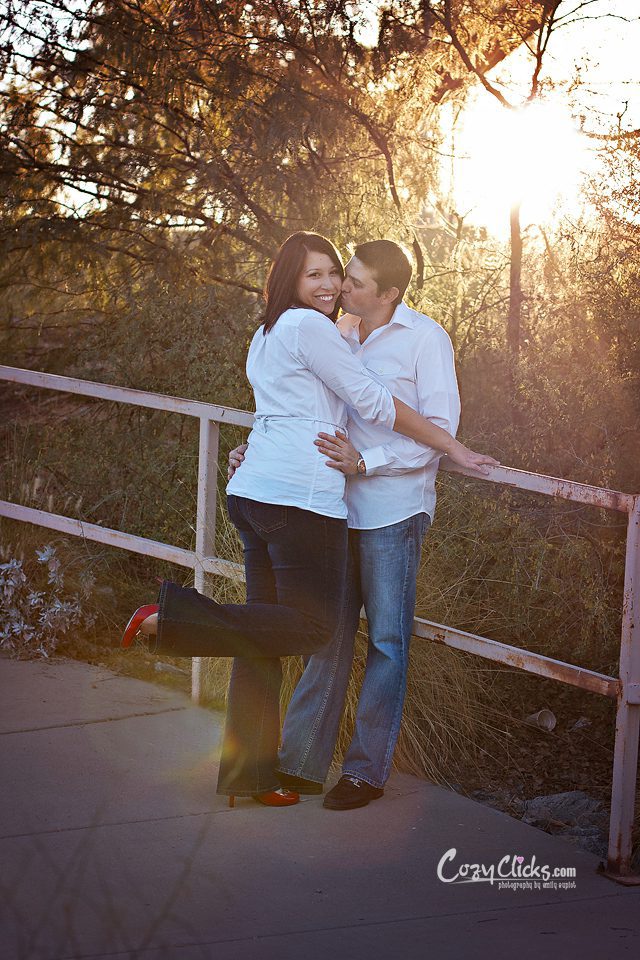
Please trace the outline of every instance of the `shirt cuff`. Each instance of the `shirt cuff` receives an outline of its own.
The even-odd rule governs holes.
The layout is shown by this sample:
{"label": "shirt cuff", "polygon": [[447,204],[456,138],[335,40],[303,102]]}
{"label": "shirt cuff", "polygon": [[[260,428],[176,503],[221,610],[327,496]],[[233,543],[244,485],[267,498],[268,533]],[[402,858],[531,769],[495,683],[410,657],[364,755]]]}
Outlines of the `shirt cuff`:
{"label": "shirt cuff", "polygon": [[376,447],[360,451],[362,459],[364,460],[367,473],[383,465],[387,462],[384,452],[384,447],[381,445]]}

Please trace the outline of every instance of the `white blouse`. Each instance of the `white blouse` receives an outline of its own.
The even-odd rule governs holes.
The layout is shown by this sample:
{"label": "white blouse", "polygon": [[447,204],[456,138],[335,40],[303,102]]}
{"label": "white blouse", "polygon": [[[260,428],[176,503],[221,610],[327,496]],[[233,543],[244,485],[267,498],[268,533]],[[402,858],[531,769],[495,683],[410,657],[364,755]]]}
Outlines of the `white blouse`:
{"label": "white blouse", "polygon": [[346,404],[355,409],[363,420],[394,428],[395,410],[392,394],[385,386],[374,380],[355,356],[330,319],[311,308],[293,308],[284,312],[265,336],[262,326],[256,331],[248,352],[246,371],[255,396],[256,416],[244,461],[229,482],[227,493],[263,502],[290,505],[331,517],[347,518],[347,509],[343,499],[345,478],[340,471],[330,468],[313,443],[319,431],[334,433],[337,428],[346,429]]}

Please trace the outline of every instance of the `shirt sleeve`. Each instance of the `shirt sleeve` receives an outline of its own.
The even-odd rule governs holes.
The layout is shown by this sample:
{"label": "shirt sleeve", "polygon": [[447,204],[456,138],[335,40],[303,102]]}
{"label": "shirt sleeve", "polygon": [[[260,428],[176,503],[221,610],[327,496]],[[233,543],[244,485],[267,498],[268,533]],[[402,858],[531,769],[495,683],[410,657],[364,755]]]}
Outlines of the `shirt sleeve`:
{"label": "shirt sleeve", "polygon": [[297,346],[297,359],[321,380],[347,404],[355,409],[363,420],[393,429],[396,414],[392,395],[386,387],[375,380],[355,356],[332,322],[319,314],[307,314],[301,321],[298,327]]}
{"label": "shirt sleeve", "polygon": [[[454,436],[457,430],[460,416],[460,402],[455,370],[453,350],[450,339],[444,329],[437,327],[425,340],[417,355],[416,370],[417,410],[424,417]],[[396,475],[405,473],[427,466],[441,457],[441,452],[398,435],[387,443],[360,451],[365,462],[367,475]]]}

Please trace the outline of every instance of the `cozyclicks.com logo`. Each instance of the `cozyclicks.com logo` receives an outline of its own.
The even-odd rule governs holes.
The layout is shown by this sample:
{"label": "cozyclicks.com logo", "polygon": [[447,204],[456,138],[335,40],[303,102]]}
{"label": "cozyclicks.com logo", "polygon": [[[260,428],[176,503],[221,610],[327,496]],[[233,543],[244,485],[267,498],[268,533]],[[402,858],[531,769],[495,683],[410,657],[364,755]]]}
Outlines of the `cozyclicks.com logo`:
{"label": "cozyclicks.com logo", "polygon": [[523,855],[507,854],[496,863],[455,863],[457,856],[457,848],[450,848],[441,858],[437,867],[437,875],[440,881],[447,884],[480,883],[498,884],[498,889],[543,889],[547,890],[568,889],[575,889],[576,867],[551,867],[547,864],[538,864],[534,854],[527,861]]}

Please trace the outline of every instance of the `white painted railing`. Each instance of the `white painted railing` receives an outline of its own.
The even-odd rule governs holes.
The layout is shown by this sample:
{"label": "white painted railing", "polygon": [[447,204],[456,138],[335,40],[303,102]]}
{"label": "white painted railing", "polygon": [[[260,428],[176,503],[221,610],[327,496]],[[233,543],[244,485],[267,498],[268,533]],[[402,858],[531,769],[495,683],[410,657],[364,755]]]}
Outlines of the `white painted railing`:
{"label": "white painted railing", "polygon": [[[620,882],[634,883],[640,880],[631,874],[632,838],[640,724],[640,495],[633,495],[500,466],[491,468],[487,477],[446,462],[442,463],[444,470],[537,493],[625,513],[628,521],[622,627],[618,679],[535,653],[418,618],[413,621],[416,636],[615,699],[617,708],[607,874]],[[215,536],[219,425],[224,422],[250,428],[254,416],[245,411],[205,403],[0,365],[0,380],[190,416],[199,419],[200,429],[195,551],[0,500],[0,516],[20,520],[192,568],[196,589],[204,591],[206,573],[242,579],[242,567],[214,556]],[[200,661],[194,658],[192,694],[197,702],[201,696]]]}

